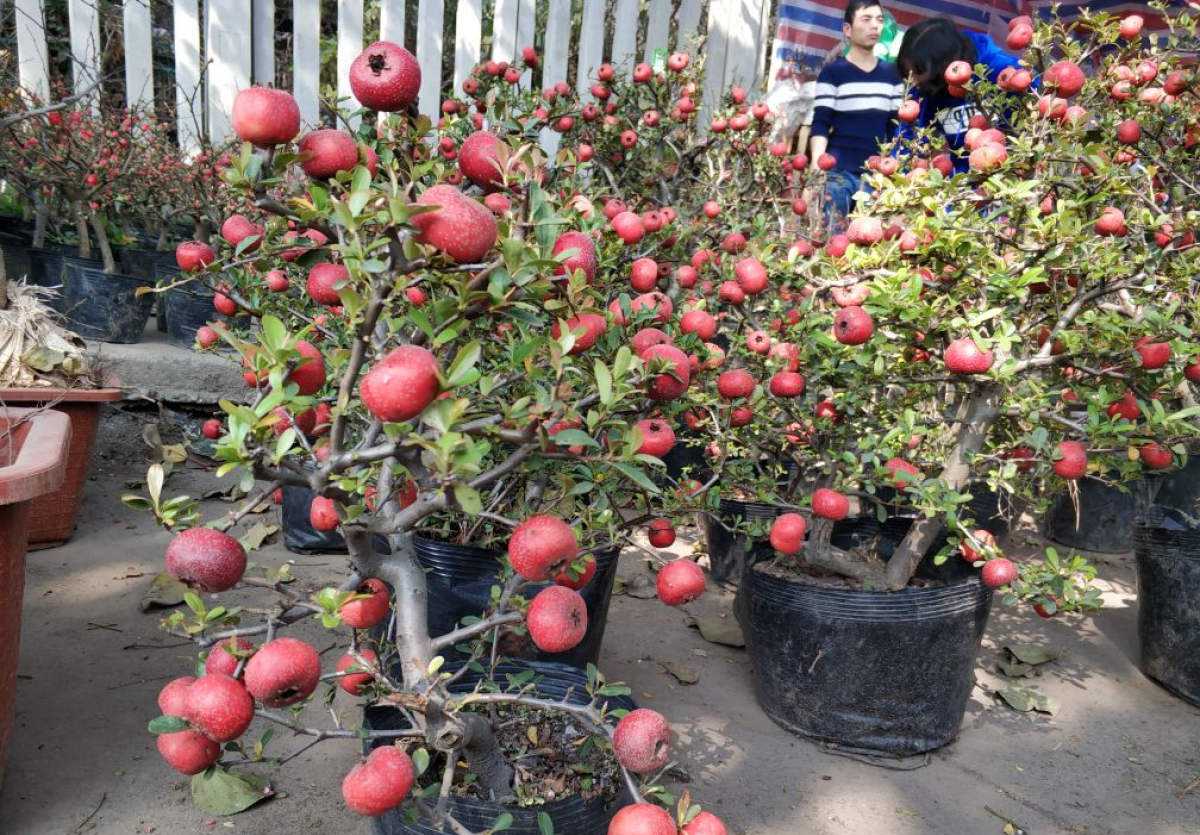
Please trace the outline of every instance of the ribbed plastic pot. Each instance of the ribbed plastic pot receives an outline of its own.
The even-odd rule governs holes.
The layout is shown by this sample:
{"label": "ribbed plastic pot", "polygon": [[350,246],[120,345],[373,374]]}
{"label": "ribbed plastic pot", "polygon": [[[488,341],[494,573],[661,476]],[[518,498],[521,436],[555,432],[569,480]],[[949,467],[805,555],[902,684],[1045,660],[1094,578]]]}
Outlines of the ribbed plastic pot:
{"label": "ribbed plastic pot", "polygon": [[118,388],[86,389],[17,388],[0,390],[0,402],[26,404],[52,405],[53,410],[68,415],[71,427],[71,443],[68,453],[65,476],[61,487],[34,500],[30,512],[28,544],[31,550],[53,547],[69,540],[74,531],[89,468],[91,451],[96,437],[102,403],[120,400],[123,393]]}
{"label": "ribbed plastic pot", "polygon": [[32,502],[39,497],[58,489],[63,481],[71,430],[69,418],[60,412],[0,407],[0,786],[3,782],[7,752],[14,716],[29,515]]}
{"label": "ribbed plastic pot", "polygon": [[195,285],[187,285],[172,289],[161,295],[161,302],[165,305],[166,331],[169,342],[184,347],[191,347],[195,340],[197,330],[206,324],[216,321],[225,321],[225,317],[217,313],[213,305],[214,294],[206,288]]}
{"label": "ribbed plastic pot", "polygon": [[[428,593],[427,623],[431,634],[436,636],[452,631],[464,617],[480,615],[490,604],[492,586],[499,583],[504,559],[500,553],[470,546],[441,542],[418,536],[413,539],[417,558],[425,570]],[[507,657],[562,663],[581,668],[598,661],[616,576],[619,549],[596,553],[597,570],[593,578],[580,592],[587,606],[588,630],[578,646],[564,653],[543,653],[529,642],[517,647],[506,647],[503,654]],[[550,583],[532,585],[524,594],[530,598]]]}
{"label": "ribbed plastic pot", "polygon": [[729,530],[738,522],[769,521],[790,510],[782,506],[726,499],[722,499],[719,506],[718,519],[711,514],[704,514],[704,526],[709,555],[711,576],[718,582],[739,582],[746,568],[758,558],[770,557],[770,545],[765,542],[751,542],[744,534]]}
{"label": "ribbed plastic pot", "polygon": [[29,264],[28,283],[57,290],[59,294],[48,301],[49,307],[61,313],[65,308],[66,301],[65,272],[65,262],[67,257],[72,257],[77,261],[99,267],[100,261],[87,261],[71,255],[75,248],[56,245],[48,245],[43,248],[30,247],[28,256]]}
{"label": "ribbed plastic pot", "polygon": [[991,593],[976,579],[949,586],[904,589],[897,592],[856,591],[777,577],[754,568],[745,575],[749,625],[747,643],[753,665],[757,700],[769,717],[792,733],[851,749],[900,756],[916,754],[942,747],[956,738],[973,685],[975,660],[990,609]]}
{"label": "ribbed plastic pot", "polygon": [[66,286],[64,312],[72,329],[85,338],[104,342],[125,343],[136,343],[141,340],[153,303],[153,294],[136,295],[139,288],[153,286],[153,281],[147,278],[108,273],[85,262],[68,258],[64,267]]}
{"label": "ribbed plastic pot", "polygon": [[1170,510],[1152,508],[1146,519],[1136,526],[1134,534],[1138,595],[1138,631],[1140,646],[1140,667],[1145,674],[1185,701],[1200,707],[1200,528],[1190,527]]}
{"label": "ribbed plastic pot", "polygon": [[[450,797],[449,811],[460,823],[472,832],[489,830],[499,816],[506,812],[514,817],[512,826],[504,831],[513,835],[540,835],[537,812],[546,812],[554,824],[554,832],[563,835],[606,835],[611,817],[630,800],[622,785],[619,793],[608,803],[599,798],[588,800],[572,797],[529,808],[463,798]],[[517,662],[498,665],[497,679],[504,687],[507,674],[518,674],[532,667],[540,675],[533,690],[538,697],[580,704],[587,704],[586,677],[583,671],[567,665],[539,662],[525,664]],[[444,835],[441,831],[420,823],[407,823],[402,813],[394,811],[372,819],[372,832],[376,835]],[[398,712],[384,708],[367,708],[364,724],[373,729],[398,729],[407,727],[406,720]],[[453,693],[469,693],[482,678],[478,673],[469,673],[449,687]],[[607,697],[608,709],[633,709],[637,705],[628,697]],[[366,751],[377,745],[387,744],[387,740],[373,740],[364,745]]]}
{"label": "ribbed plastic pot", "polygon": [[1079,509],[1077,526],[1076,508],[1071,496],[1065,493],[1059,496],[1045,519],[1045,531],[1047,538],[1056,543],[1072,548],[1107,553],[1124,553],[1133,548],[1133,534],[1136,503],[1134,495],[1091,477],[1077,481]]}

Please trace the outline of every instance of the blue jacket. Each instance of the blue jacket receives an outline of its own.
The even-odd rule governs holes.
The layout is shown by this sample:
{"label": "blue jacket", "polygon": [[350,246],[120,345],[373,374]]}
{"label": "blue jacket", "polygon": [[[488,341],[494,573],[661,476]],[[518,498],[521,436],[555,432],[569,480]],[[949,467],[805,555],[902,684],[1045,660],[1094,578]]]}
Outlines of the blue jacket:
{"label": "blue jacket", "polygon": [[[937,96],[919,99],[920,111],[917,120],[911,124],[901,124],[897,135],[902,138],[911,139],[915,134],[915,128],[936,124],[940,127],[953,158],[956,171],[965,171],[968,167],[968,157],[961,153],[970,118],[978,111],[970,101],[944,93]],[[1000,48],[986,35],[968,31],[967,35],[974,43],[977,55],[976,63],[986,65],[988,80],[994,83],[1002,70],[1008,67],[1019,68],[1018,58]]]}

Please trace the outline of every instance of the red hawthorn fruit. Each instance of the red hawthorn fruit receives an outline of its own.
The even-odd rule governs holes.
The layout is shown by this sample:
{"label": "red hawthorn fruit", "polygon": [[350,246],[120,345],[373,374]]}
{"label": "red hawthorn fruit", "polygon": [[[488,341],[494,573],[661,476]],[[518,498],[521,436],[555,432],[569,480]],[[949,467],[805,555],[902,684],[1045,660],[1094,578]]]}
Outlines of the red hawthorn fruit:
{"label": "red hawthorn fruit", "polygon": [[1184,374],[1187,379],[1192,382],[1200,382],[1200,358],[1196,358],[1187,365],[1184,370]]}
{"label": "red hawthorn fruit", "polygon": [[192,528],[177,533],[166,549],[165,566],[168,573],[192,587],[207,593],[216,593],[230,589],[240,581],[246,566],[246,555],[241,543],[226,534],[210,528]]}
{"label": "red hawthorn fruit", "polygon": [[861,282],[847,287],[831,287],[831,295],[835,303],[840,307],[861,306],[870,295],[870,285],[865,282]]}
{"label": "red hawthorn fruit", "polygon": [[650,381],[648,393],[653,400],[668,401],[682,396],[687,390],[690,380],[690,364],[687,355],[673,345],[660,344],[652,346],[641,355],[642,361],[648,365],[655,359],[667,360],[672,366],[670,372],[658,374]]}
{"label": "red hawthorn fruit", "polygon": [[656,711],[646,708],[638,708],[623,716],[613,731],[613,753],[620,764],[629,771],[638,774],[648,774],[663,768],[670,759],[670,728],[665,718]]}
{"label": "red hawthorn fruit", "polygon": [[1071,98],[1081,90],[1085,81],[1085,76],[1081,68],[1073,62],[1064,60],[1056,62],[1043,74],[1043,83],[1047,88],[1054,89],[1058,96],[1065,98]]}
{"label": "red hawthorn fruit", "polygon": [[369,596],[365,598],[352,599],[343,604],[339,610],[342,621],[349,627],[357,629],[368,629],[382,622],[390,614],[390,596],[386,584],[378,578],[368,578],[356,590],[356,594]]}
{"label": "red hawthorn fruit", "polygon": [[735,264],[734,271],[738,286],[748,295],[754,295],[766,289],[768,282],[768,275],[765,267],[758,259],[750,257],[740,260]]}
{"label": "red hawthorn fruit", "polygon": [[268,289],[272,292],[286,292],[289,287],[289,282],[287,276],[283,270],[277,269],[268,272],[265,277],[264,281]]}
{"label": "red hawthorn fruit", "polygon": [[253,87],[237,92],[231,113],[232,128],[241,140],[264,148],[289,142],[298,134],[300,127],[300,114],[298,105],[291,93],[266,87]]}
{"label": "red hawthorn fruit", "polygon": [[1119,124],[1117,127],[1116,135],[1119,142],[1126,145],[1135,145],[1140,141],[1141,135],[1141,129],[1140,125],[1136,119],[1127,119]]}
{"label": "red hawthorn fruit", "polygon": [[167,763],[179,773],[190,776],[203,772],[219,759],[222,751],[220,744],[193,730],[184,730],[179,732],[157,735],[156,746],[160,754]]}
{"label": "red hawthorn fruit", "polygon": [[826,419],[836,423],[840,421],[840,415],[833,402],[826,398],[818,403],[814,409],[814,416],[818,419]]}
{"label": "red hawthorn fruit", "polygon": [[163,715],[186,718],[186,702],[187,692],[190,687],[197,679],[192,676],[176,677],[161,689],[157,699],[157,705]]}
{"label": "red hawthorn fruit", "polygon": [[680,320],[680,329],[683,334],[695,333],[702,341],[710,341],[716,332],[716,320],[712,315],[702,310],[691,310],[683,314]]}
{"label": "red hawthorn fruit", "polygon": [[585,587],[595,575],[597,568],[597,560],[592,556],[587,554],[584,558],[584,564],[581,571],[575,571],[574,566],[579,560],[574,560],[563,567],[554,577],[554,583],[578,591]]}
{"label": "red hawthorn fruit", "polygon": [[415,773],[410,757],[403,750],[393,745],[384,745],[372,750],[365,761],[353,767],[343,780],[342,792],[345,803],[351,811],[364,816],[379,816],[401,804],[413,785]]}
{"label": "red hawthorn fruit", "polygon": [[907,123],[911,123],[915,122],[919,115],[920,105],[916,100],[908,99],[900,104],[897,115],[900,120]]}
{"label": "red hawthorn fruit", "polygon": [[214,261],[216,257],[214,250],[208,244],[198,241],[186,241],[177,245],[175,253],[176,262],[180,269],[186,272],[196,272],[201,270],[206,266]]}
{"label": "red hawthorn fruit", "polygon": [[[965,561],[972,563],[984,559],[984,551],[977,550],[969,539],[964,538],[960,545],[962,556]],[[971,532],[972,537],[977,541],[981,549],[995,549],[997,545],[994,535],[989,531],[982,529],[978,529]]]}
{"label": "red hawthorn fruit", "polygon": [[[251,236],[261,237],[263,233],[263,227],[254,223],[242,215],[234,214],[227,218],[222,224],[220,230],[221,237],[232,246],[236,247],[242,241]],[[261,241],[257,241],[247,247],[247,252],[256,249]]]}
{"label": "red hawthorn fruit", "polygon": [[678,606],[696,599],[704,593],[706,584],[704,572],[695,562],[685,557],[668,563],[657,573],[656,588],[660,601],[669,606]]}
{"label": "red hawthorn fruit", "polygon": [[839,521],[846,518],[849,512],[849,499],[843,494],[828,488],[819,488],[812,494],[812,512],[816,516],[835,521]]}
{"label": "red hawthorn fruit", "polygon": [[473,263],[481,261],[495,244],[498,232],[495,217],[483,204],[464,195],[456,187],[446,184],[437,184],[426,190],[417,201],[418,204],[440,206],[437,210],[414,215],[410,223],[420,231],[419,242],[431,245],[457,263]]}
{"label": "red hawthorn fruit", "polygon": [[798,373],[789,371],[780,371],[770,379],[769,390],[772,396],[790,398],[797,397],[804,393],[806,379]]}
{"label": "red hawthorn fruit", "polygon": [[547,515],[535,515],[526,519],[517,526],[508,542],[508,557],[513,569],[525,579],[536,582],[544,581],[566,564],[574,560],[578,553],[578,545],[573,530],[562,519]]}
{"label": "red hawthorn fruit", "polygon": [[598,262],[594,242],[587,234],[577,231],[570,231],[562,234],[556,239],[552,249],[552,256],[557,256],[570,250],[576,250],[557,266],[555,270],[555,275],[570,275],[577,269],[583,270],[589,284],[594,281]]}
{"label": "red hawthorn fruit", "polygon": [[883,229],[881,219],[874,217],[860,217],[852,220],[847,229],[846,236],[849,242],[863,246],[871,246],[883,240]]}
{"label": "red hawthorn fruit", "polygon": [[1057,447],[1058,457],[1053,464],[1054,473],[1067,480],[1076,480],[1082,477],[1086,473],[1087,465],[1087,453],[1086,448],[1080,441],[1061,441]]}
{"label": "red hawthorn fruit", "polygon": [[966,84],[971,80],[973,73],[973,69],[970,63],[961,60],[957,60],[949,64],[944,71],[944,79],[948,85],[957,86],[962,86]]}
{"label": "red hawthorn fruit", "polygon": [[1144,337],[1135,342],[1135,349],[1139,355],[1141,367],[1146,370],[1156,370],[1165,366],[1171,360],[1171,345],[1166,342],[1151,342],[1149,337]]}
{"label": "red hawthorn fruit", "polygon": [[1009,459],[1015,460],[1018,472],[1029,472],[1034,467],[1034,459],[1035,453],[1031,448],[1024,446],[1017,446],[1006,452],[1005,457]]}
{"label": "red hawthorn fruit", "polygon": [[947,370],[952,373],[967,374],[979,374],[986,373],[992,367],[994,360],[993,352],[980,349],[971,338],[961,338],[950,342],[944,354],[944,360]]}
{"label": "red hawthorn fruit", "polygon": [[415,57],[402,46],[388,41],[378,41],[369,46],[354,59],[349,70],[349,81],[352,93],[361,105],[369,109],[384,112],[398,112],[406,109],[417,100],[420,88],[421,74],[420,67]]}
{"label": "red hawthorn fruit", "polygon": [[[366,686],[374,679],[374,674],[360,664],[353,654],[346,653],[338,661],[335,669],[337,673],[346,674],[337,679],[339,687],[352,696],[360,695],[362,688]],[[362,648],[358,653],[363,659],[373,665],[377,665],[378,661],[377,655],[372,649]]]}
{"label": "red hawthorn fruit", "polygon": [[296,638],[282,637],[268,642],[262,646],[247,663],[244,673],[245,685],[250,694],[265,706],[274,708],[287,706],[307,698],[316,688],[320,675],[320,660],[317,651],[310,645]]}
{"label": "red hawthorn fruit", "polygon": [[327,179],[342,171],[351,171],[358,165],[359,159],[358,145],[350,134],[344,131],[333,129],[321,129],[306,134],[300,141],[297,147],[302,168],[307,175],[315,179]]}
{"label": "red hawthorn fruit", "polygon": [[676,533],[672,523],[669,519],[663,518],[659,518],[651,521],[648,527],[648,540],[653,547],[660,548],[666,548],[672,545],[676,538]]}
{"label": "red hawthorn fruit", "polygon": [[1009,50],[1015,52],[1019,52],[1028,47],[1032,40],[1033,34],[1032,26],[1022,26],[1014,27],[1008,34],[1006,40],[1006,45]]}
{"label": "red hawthorn fruit", "polygon": [[310,504],[309,517],[310,524],[318,531],[326,532],[336,530],[340,521],[335,502],[329,498],[321,496],[314,496]]}
{"label": "red hawthorn fruit", "polygon": [[634,261],[631,267],[631,286],[640,293],[648,292],[654,289],[658,280],[658,264],[651,258],[644,257]]}
{"label": "red hawthorn fruit", "polygon": [[646,454],[661,458],[669,452],[675,444],[676,438],[671,426],[662,419],[652,418],[638,421],[635,425],[636,429],[641,433],[642,441],[638,449],[639,453]]}
{"label": "red hawthorn fruit", "polygon": [[302,360],[293,370],[287,378],[287,382],[297,384],[299,395],[313,395],[325,384],[325,371],[324,360],[318,349],[306,341],[299,341],[296,345],[296,350],[301,354]]}
{"label": "red hawthorn fruit", "polygon": [[1135,396],[1132,391],[1126,390],[1122,397],[1118,400],[1113,402],[1106,410],[1109,417],[1118,418],[1122,418],[1131,422],[1136,422],[1141,415],[1140,407]]}
{"label": "red hawthorn fruit", "polygon": [[674,818],[659,806],[645,801],[622,807],[610,822],[606,835],[678,835]]}
{"label": "red hawthorn fruit", "polygon": [[645,228],[641,217],[632,211],[624,210],[611,219],[611,227],[626,245],[633,245],[640,241],[645,235]]}
{"label": "red hawthorn fruit", "polygon": [[848,306],[840,309],[834,317],[833,333],[838,342],[848,345],[859,345],[868,341],[873,333],[873,321],[869,314],[860,306]]}
{"label": "red hawthorn fruit", "polygon": [[363,404],[374,417],[385,422],[401,422],[410,420],[421,414],[440,392],[437,358],[427,348],[411,345],[402,345],[389,353],[364,375],[359,385],[359,391]]}
{"label": "red hawthorn fruit", "polygon": [[238,305],[228,296],[220,292],[215,292],[213,298],[214,309],[219,313],[226,316],[233,316],[237,314],[238,310]]}
{"label": "red hawthorn fruit", "polygon": [[[566,320],[567,327],[571,332],[576,334],[576,339],[568,353],[572,355],[577,355],[591,348],[607,328],[607,321],[603,315],[593,312],[585,312]],[[557,340],[561,335],[561,328],[557,319],[551,326],[552,336]],[[577,333],[582,329],[583,334]]]}
{"label": "red hawthorn fruit", "polygon": [[730,400],[749,397],[755,388],[756,381],[753,375],[745,369],[739,368],[722,373],[718,378],[717,383],[718,392],[723,399]]}
{"label": "red hawthorn fruit", "polygon": [[224,675],[233,677],[237,667],[241,659],[228,650],[235,649],[240,652],[246,653],[254,651],[254,644],[242,638],[230,638],[216,644],[207,656],[204,666],[206,675]]}
{"label": "red hawthorn fruit", "polygon": [[1120,209],[1113,207],[1106,207],[1094,225],[1095,232],[1102,237],[1123,237],[1128,233],[1124,214]]}
{"label": "red hawthorn fruit", "polygon": [[1157,470],[1170,468],[1175,461],[1171,450],[1162,446],[1156,442],[1150,442],[1141,446],[1139,450],[1140,458],[1147,469]]}
{"label": "red hawthorn fruit", "polygon": [[472,133],[462,142],[458,155],[458,164],[460,172],[475,184],[486,190],[495,189],[503,184],[504,178],[501,168],[501,155],[500,151],[501,141],[497,135],[487,131],[480,130]]}
{"label": "red hawthorn fruit", "polygon": [[1006,558],[1000,557],[986,561],[981,573],[981,579],[984,585],[991,589],[995,589],[1007,585],[1017,578],[1018,572],[1016,564]]}
{"label": "red hawthorn fruit", "polygon": [[827,255],[832,258],[839,258],[845,255],[849,242],[847,236],[843,234],[838,234],[831,237],[824,248]]}
{"label": "red hawthorn fruit", "polygon": [[775,519],[770,530],[770,542],[773,548],[783,554],[788,555],[798,554],[803,547],[807,526],[805,518],[798,513],[791,512],[782,514]]}
{"label": "red hawthorn fruit", "polygon": [[817,160],[817,167],[822,171],[828,171],[835,167],[837,163],[836,157],[828,153],[822,153]]}
{"label": "red hawthorn fruit", "polygon": [[736,281],[727,281],[721,283],[718,289],[718,296],[720,300],[730,304],[739,305],[744,302],[746,293]]}
{"label": "red hawthorn fruit", "polygon": [[728,835],[728,830],[718,817],[707,811],[702,811],[681,829],[682,835]]}
{"label": "red hawthorn fruit", "polygon": [[187,690],[185,708],[187,721],[197,730],[216,742],[229,742],[241,736],[249,726],[254,716],[254,702],[242,683],[227,675],[208,674],[196,680]]}
{"label": "red hawthorn fruit", "polygon": [[769,352],[771,345],[771,339],[767,332],[760,330],[754,330],[747,333],[746,340],[748,349],[753,353],[764,355]]}
{"label": "red hawthorn fruit", "polygon": [[201,434],[206,438],[212,440],[218,439],[222,433],[223,424],[220,419],[213,418],[205,421],[202,426]]}
{"label": "red hawthorn fruit", "polygon": [[745,406],[740,406],[732,409],[730,416],[730,425],[736,427],[745,426],[752,422],[754,415],[753,411],[749,408]]}
{"label": "red hawthorn fruit", "polygon": [[546,587],[538,593],[531,602],[526,617],[526,622],[530,637],[538,648],[544,652],[553,653],[565,652],[577,646],[583,639],[587,631],[588,619],[586,604],[581,595],[572,589],[557,584]]}
{"label": "red hawthorn fruit", "polygon": [[898,489],[905,489],[911,482],[920,480],[921,476],[920,470],[909,462],[897,457],[894,457],[885,462],[884,466],[890,473],[893,486]]}

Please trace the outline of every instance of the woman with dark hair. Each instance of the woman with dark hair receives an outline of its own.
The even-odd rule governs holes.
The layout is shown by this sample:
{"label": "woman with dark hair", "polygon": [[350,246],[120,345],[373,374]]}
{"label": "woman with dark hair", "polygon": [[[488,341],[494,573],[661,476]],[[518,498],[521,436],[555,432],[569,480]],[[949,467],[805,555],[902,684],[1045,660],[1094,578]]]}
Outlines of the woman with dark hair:
{"label": "woman with dark hair", "polygon": [[944,77],[945,69],[955,61],[962,60],[973,66],[980,64],[987,66],[987,78],[994,83],[1004,68],[1020,66],[1017,57],[1001,49],[986,35],[971,32],[963,34],[949,18],[929,18],[918,23],[906,31],[897,58],[897,67],[901,75],[913,85],[920,104],[919,116],[913,124],[901,124],[899,137],[911,138],[914,128],[936,124],[941,130],[952,153],[956,170],[963,171],[967,169],[967,157],[961,152],[971,116],[978,111],[969,99],[954,95]]}

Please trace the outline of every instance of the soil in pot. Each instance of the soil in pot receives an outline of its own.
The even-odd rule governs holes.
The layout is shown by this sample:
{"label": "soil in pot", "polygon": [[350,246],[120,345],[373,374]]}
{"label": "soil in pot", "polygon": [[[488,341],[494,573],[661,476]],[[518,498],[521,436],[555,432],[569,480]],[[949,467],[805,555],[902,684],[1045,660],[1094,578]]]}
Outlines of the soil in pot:
{"label": "soil in pot", "polygon": [[[484,799],[477,788],[464,784],[462,765],[447,807],[457,820],[471,831],[487,831],[504,812],[513,817],[512,827],[504,831],[518,835],[539,835],[538,812],[550,815],[556,833],[567,835],[605,835],[611,817],[628,801],[617,766],[603,744],[578,744],[590,733],[587,727],[560,714],[519,706],[506,706],[498,709],[498,740],[509,762],[519,761],[524,769],[518,801],[507,804]],[[580,670],[560,664],[537,663],[530,665],[504,663],[496,669],[500,688],[508,688],[510,680],[523,681],[533,675],[535,696],[559,701],[569,696],[570,703],[587,704],[586,675]],[[409,823],[402,812],[392,811],[372,820],[373,832],[379,835],[439,835],[438,831],[421,822]],[[400,713],[384,708],[367,708],[364,724],[375,729],[396,729],[408,726]],[[418,779],[418,786],[433,786],[440,781],[445,765],[443,757],[435,756],[426,772]],[[450,687],[454,693],[469,693],[483,677],[481,672],[470,672]],[[636,706],[627,696],[607,697],[608,709],[632,709]],[[373,740],[366,747],[389,743],[385,740]],[[537,742],[531,740],[529,729],[535,729]]]}
{"label": "soil in pot", "polygon": [[[439,541],[418,536],[413,539],[417,557],[425,571],[428,591],[428,624],[431,634],[438,635],[452,631],[464,617],[477,616],[491,605],[491,588],[501,582],[502,554],[489,550]],[[564,653],[545,653],[537,650],[528,637],[511,632],[502,633],[499,652],[506,657],[562,663],[581,668],[598,661],[616,576],[619,550],[613,549],[595,554],[597,570],[590,582],[579,591],[587,606],[588,628],[584,638],[578,646]],[[522,593],[529,599],[549,583],[534,584]],[[460,657],[458,652],[448,652],[449,656]]]}
{"label": "soil in pot", "polygon": [[1200,707],[1200,526],[1195,526],[1177,509],[1155,506],[1137,525],[1134,532],[1138,595],[1138,631],[1140,646],[1139,666],[1145,674],[1185,701]]}
{"label": "soil in pot", "polygon": [[106,272],[84,262],[68,259],[65,265],[66,291],[64,302],[64,312],[72,329],[84,338],[106,342],[135,343],[141,340],[153,303],[153,294],[136,295],[138,288],[153,287],[153,280]]}
{"label": "soil in pot", "polygon": [[1133,533],[1136,502],[1134,495],[1093,478],[1086,478],[1078,480],[1078,515],[1075,502],[1068,493],[1060,495],[1045,519],[1045,536],[1052,541],[1071,548],[1107,553],[1124,553],[1133,548]]}

